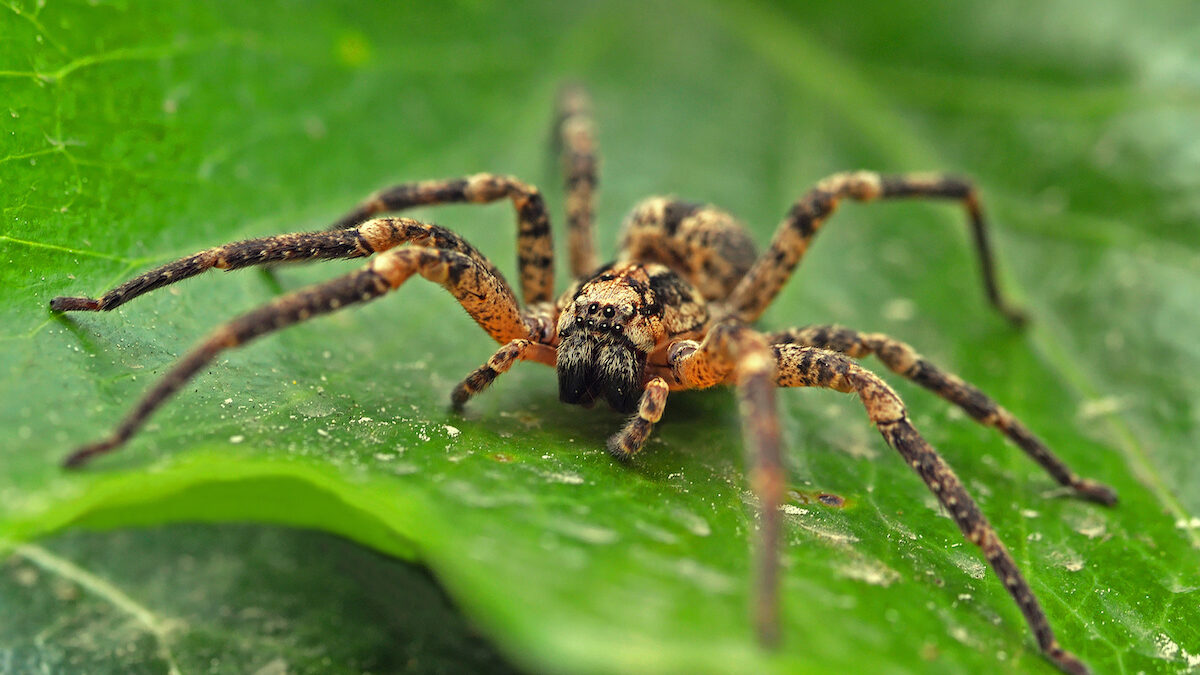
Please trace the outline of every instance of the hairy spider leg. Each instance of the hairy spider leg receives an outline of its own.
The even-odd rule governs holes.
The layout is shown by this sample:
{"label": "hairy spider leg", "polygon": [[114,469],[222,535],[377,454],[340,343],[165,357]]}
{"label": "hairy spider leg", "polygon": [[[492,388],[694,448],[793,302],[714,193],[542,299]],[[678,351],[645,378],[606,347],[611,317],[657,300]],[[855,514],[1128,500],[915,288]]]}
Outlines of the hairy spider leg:
{"label": "hairy spider leg", "polygon": [[836,326],[817,325],[769,333],[766,337],[771,344],[793,344],[830,350],[856,358],[862,358],[874,354],[891,370],[957,405],[980,424],[998,429],[1047,471],[1059,484],[1072,489],[1083,498],[1110,506],[1116,504],[1118,498],[1115,490],[1103,484],[1078,476],[1035,435],[1008,411],[978,389],[952,373],[947,373],[918,354],[910,345],[881,333],[864,333]]}
{"label": "hairy spider leg", "polygon": [[555,142],[559,154],[565,181],[569,260],[572,277],[578,277],[594,271],[598,265],[595,249],[593,229],[595,192],[598,179],[598,164],[590,97],[581,86],[567,86],[559,94]]}
{"label": "hairy spider leg", "polygon": [[463,178],[402,183],[376,192],[336,221],[331,230],[351,228],[373,216],[416,206],[458,203],[489,203],[505,198],[510,198],[518,214],[518,266],[522,296],[527,304],[550,301],[554,291],[554,272],[553,243],[549,218],[542,195],[537,188],[509,176],[481,173]]}
{"label": "hairy spider leg", "polygon": [[455,387],[452,393],[452,404],[455,411],[461,412],[465,405],[472,397],[486,389],[499,375],[508,371],[515,362],[522,360],[532,360],[551,366],[555,366],[555,352],[553,347],[528,339],[516,339],[507,343],[494,353],[485,364],[471,373]]}
{"label": "hairy spider leg", "polygon": [[663,414],[670,387],[663,377],[654,377],[647,384],[640,398],[637,412],[631,417],[619,432],[611,437],[607,444],[608,453],[619,460],[627,461],[639,452],[648,438],[655,424],[659,422]]}
{"label": "hairy spider leg", "polygon": [[754,244],[742,224],[729,214],[713,206],[686,202],[667,197],[652,197],[637,204],[623,224],[620,261],[658,262],[671,268],[697,287],[705,299],[710,301],[726,299],[751,267],[757,256]]}
{"label": "hairy spider leg", "polygon": [[844,355],[817,348],[785,344],[772,346],[776,360],[776,383],[784,387],[820,387],[858,395],[872,421],[886,440],[924,481],[967,539],[978,547],[1020,609],[1044,654],[1064,672],[1076,674],[1089,672],[1078,658],[1060,647],[1044,613],[1032,590],[993,528],[953,471],[932,446],[923,439],[911,423],[902,400],[883,380]]}
{"label": "hairy spider leg", "polygon": [[364,257],[372,254],[372,247],[359,230],[355,229],[335,233],[321,232],[287,234],[235,242],[207,249],[163,265],[133,278],[110,290],[99,298],[59,296],[49,302],[52,311],[106,311],[111,310],[143,294],[198,275],[213,268],[229,270],[283,261],[323,260]]}
{"label": "hairy spider leg", "polygon": [[786,482],[775,397],[775,362],[769,346],[761,334],[735,322],[728,321],[716,325],[700,343],[688,340],[674,343],[669,349],[668,359],[680,388],[705,388],[724,383],[737,385],[750,487],[759,500],[756,586],[752,611],[757,634],[764,644],[775,645],[780,641],[779,568],[779,544],[782,532],[782,507]]}
{"label": "hairy spider leg", "polygon": [[214,268],[232,270],[284,261],[347,259],[363,257],[392,248],[403,243],[462,252],[487,267],[493,275],[502,276],[493,264],[460,236],[447,229],[408,218],[378,218],[347,230],[286,234],[236,242],[214,247],[163,265],[127,281],[98,298],[58,297],[51,300],[50,308],[55,311],[108,311],[146,293],[195,276]]}
{"label": "hairy spider leg", "polygon": [[812,238],[825,221],[836,209],[840,200],[847,198],[865,202],[877,199],[910,198],[954,199],[963,203],[969,217],[987,296],[992,305],[1013,323],[1024,323],[1024,314],[1010,305],[1000,293],[986,224],[974,185],[965,179],[939,174],[914,174],[884,175],[867,171],[834,174],[824,179],[795,203],[777,230],[769,248],[744,277],[732,294],[729,304],[734,316],[748,322],[757,319],[780,291],[807,250]]}
{"label": "hairy spider leg", "polygon": [[531,332],[507,283],[471,256],[457,251],[428,248],[405,248],[384,253],[371,261],[361,270],[284,295],[221,326],[177,362],[140,401],[109,437],[99,442],[81,447],[66,458],[63,465],[71,467],[81,466],[96,456],[119,448],[140,428],[150,415],[224,350],[242,345],[258,337],[326,313],[375,299],[400,286],[413,274],[418,274],[448,289],[473,319],[496,340],[503,343],[529,336]]}

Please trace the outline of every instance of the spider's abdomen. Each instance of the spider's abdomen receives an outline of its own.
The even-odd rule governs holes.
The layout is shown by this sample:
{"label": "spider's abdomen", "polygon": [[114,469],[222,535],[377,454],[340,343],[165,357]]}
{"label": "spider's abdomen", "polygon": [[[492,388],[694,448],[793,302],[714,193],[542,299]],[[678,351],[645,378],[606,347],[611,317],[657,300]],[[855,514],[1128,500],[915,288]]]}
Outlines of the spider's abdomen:
{"label": "spider's abdomen", "polygon": [[754,244],[743,226],[729,214],[715,207],[675,200],[670,198],[653,197],[638,204],[624,223],[621,241],[621,262],[659,263],[667,266],[700,291],[700,296],[709,301],[724,299],[730,294],[757,258]]}

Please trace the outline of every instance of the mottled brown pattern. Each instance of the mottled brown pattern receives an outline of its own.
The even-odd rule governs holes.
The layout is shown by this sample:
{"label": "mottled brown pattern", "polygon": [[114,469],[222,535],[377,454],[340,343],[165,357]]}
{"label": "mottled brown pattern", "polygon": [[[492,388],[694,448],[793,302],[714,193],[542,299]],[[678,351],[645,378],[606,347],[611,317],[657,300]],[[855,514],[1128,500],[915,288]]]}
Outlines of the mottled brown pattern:
{"label": "mottled brown pattern", "polygon": [[452,393],[452,405],[457,410],[461,410],[470,398],[486,389],[498,375],[507,372],[515,362],[522,359],[525,353],[534,342],[527,339],[515,339],[503,346],[489,359],[487,363],[474,371],[458,384]]}
{"label": "mottled brown pattern", "polygon": [[744,321],[755,321],[779,292],[808,249],[811,239],[844,199],[866,202],[878,199],[911,198],[955,199],[962,202],[969,216],[988,300],[1006,317],[1018,324],[1024,321],[1023,313],[1013,307],[1000,294],[987,229],[975,188],[965,180],[941,174],[914,174],[884,175],[867,171],[836,174],[824,179],[795,203],[778,229],[767,251],[758,259],[733,292],[728,303],[731,313]]}
{"label": "mottled brown pattern", "polygon": [[1086,672],[1077,658],[1059,648],[1045,615],[1031,589],[985,516],[952,470],[910,423],[903,403],[895,392],[877,376],[840,354],[821,349],[790,344],[775,345],[777,381],[780,386],[820,387],[857,393],[869,417],[876,425],[884,438],[904,459],[923,480],[969,541],[978,546],[1020,608],[1043,651],[1066,672]]}
{"label": "mottled brown pattern", "polygon": [[[79,448],[65,463],[75,467],[123,445],[155,410],[207,366],[222,351],[304,320],[379,297],[417,275],[445,287],[501,348],[453,389],[452,404],[459,409],[519,361],[533,361],[556,368],[561,401],[589,407],[600,400],[632,417],[608,440],[608,450],[617,460],[632,461],[662,418],[669,391],[727,385],[737,387],[750,486],[758,500],[753,623],[764,645],[781,640],[779,604],[781,510],[786,482],[775,398],[778,387],[815,387],[856,394],[885,440],[922,479],[969,541],[977,545],[1018,605],[1045,656],[1066,673],[1085,673],[1086,667],[1057,644],[1044,612],[1000,539],[953,471],[914,429],[902,401],[884,381],[852,360],[875,354],[890,369],[953,402],[978,421],[997,428],[1076,494],[1109,505],[1117,500],[1111,488],[1077,476],[1010,413],[974,387],[929,363],[907,344],[887,336],[821,325],[764,334],[749,327],[776,295],[840,200],[918,197],[962,201],[970,218],[989,300],[1016,323],[1023,318],[999,296],[987,233],[974,187],[965,180],[937,174],[882,175],[863,171],[836,175],[821,181],[793,205],[766,252],[756,259],[753,242],[734,218],[713,206],[657,197],[639,203],[624,225],[618,260],[597,267],[591,233],[597,158],[587,95],[576,87],[561,95],[556,133],[566,180],[572,284],[553,300],[553,250],[546,210],[538,190],[513,178],[487,174],[398,185],[373,195],[337,221],[333,230],[248,240],[203,251],[138,276],[99,298],[54,298],[52,311],[108,310],[138,295],[213,268],[229,269],[288,261],[375,256],[363,270],[283,296],[224,325],[184,357],[145,396],[106,440]],[[463,238],[448,229],[406,218],[371,217],[417,205],[490,201],[511,198],[518,213],[518,258],[525,308],[493,264]]]}
{"label": "mottled brown pattern", "polygon": [[356,229],[336,232],[319,232],[288,234],[236,242],[205,250],[159,267],[136,277],[107,292],[98,299],[75,297],[57,297],[50,301],[50,308],[55,311],[105,311],[113,309],[145,293],[195,276],[213,268],[229,270],[270,263],[364,257],[371,254],[373,250]]}
{"label": "mottled brown pattern", "polygon": [[641,396],[637,412],[618,433],[609,438],[607,449],[611,455],[622,461],[629,460],[641,450],[654,425],[659,422],[663,413],[670,388],[666,381],[660,377],[655,377],[648,382]]}
{"label": "mottled brown pattern", "polygon": [[258,309],[241,316],[220,327],[183,357],[142,399],[134,410],[128,414],[108,438],[79,448],[63,461],[66,467],[80,466],[96,456],[119,448],[141,427],[151,414],[224,350],[244,344],[262,335],[354,303],[368,301],[387,292],[389,287],[385,279],[368,267],[338,279],[288,294]]}
{"label": "mottled brown pattern", "polygon": [[698,287],[706,301],[726,299],[757,258],[755,246],[743,227],[735,218],[715,207],[689,203],[662,197],[655,197],[644,201],[635,207],[623,226],[620,261],[656,262],[669,266],[690,283]]}
{"label": "mottled brown pattern", "polygon": [[975,387],[953,374],[945,372],[925,359],[906,343],[879,333],[862,333],[844,328],[825,325],[792,329],[768,334],[767,339],[773,344],[790,344],[827,349],[859,358],[874,354],[891,370],[957,405],[980,423],[997,428],[1040,465],[1059,483],[1074,490],[1082,497],[1107,505],[1114,505],[1118,498],[1111,488],[1081,477],[1073,471],[1036,436],[1009,412]]}
{"label": "mottled brown pattern", "polygon": [[456,203],[488,203],[507,198],[512,200],[518,216],[518,264],[522,295],[527,303],[545,302],[553,299],[553,245],[548,214],[542,197],[537,188],[511,177],[483,173],[461,178],[405,183],[393,186],[373,194],[335,222],[331,231],[355,227],[372,216],[418,206],[428,206]]}
{"label": "mottled brown pattern", "polygon": [[595,270],[597,266],[593,233],[594,195],[598,179],[598,163],[590,98],[582,86],[565,87],[559,97],[556,141],[558,145],[565,179],[569,261],[571,274],[577,277]]}

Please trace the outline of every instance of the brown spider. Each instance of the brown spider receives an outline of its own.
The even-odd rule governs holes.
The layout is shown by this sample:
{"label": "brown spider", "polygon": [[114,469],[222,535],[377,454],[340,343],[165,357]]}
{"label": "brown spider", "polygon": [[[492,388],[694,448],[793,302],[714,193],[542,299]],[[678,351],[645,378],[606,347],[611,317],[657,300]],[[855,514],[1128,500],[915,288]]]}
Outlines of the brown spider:
{"label": "brown spider", "polygon": [[[521,359],[556,367],[561,401],[589,406],[598,398],[633,417],[607,443],[615,458],[627,461],[641,450],[671,391],[731,384],[739,390],[751,485],[760,502],[755,622],[764,643],[778,641],[778,555],[785,482],[775,401],[775,387],[820,387],[857,394],[883,437],[921,477],[969,541],[977,545],[1016,602],[1046,656],[1066,673],[1087,673],[1085,665],[1058,644],[1039,603],[998,536],[951,468],[912,426],[900,397],[881,379],[852,360],[875,353],[887,367],[957,405],[982,424],[998,428],[1059,482],[1080,496],[1110,506],[1118,500],[1113,489],[1076,475],[1019,421],[976,388],[926,361],[906,344],[884,335],[824,325],[766,333],[749,328],[785,284],[816,232],[842,199],[869,200],[914,197],[958,200],[967,209],[990,303],[1015,323],[1023,319],[998,293],[984,219],[972,183],[940,174],[882,175],[866,171],[838,174],[821,181],[793,205],[764,255],[756,255],[754,243],[735,219],[717,208],[656,197],[638,204],[626,222],[618,260],[597,268],[591,232],[597,163],[587,96],[575,88],[564,91],[559,107],[558,134],[566,178],[571,271],[576,280],[555,302],[551,229],[539,190],[513,178],[483,174],[457,179],[402,184],[376,193],[325,231],[275,236],[223,245],[177,260],[130,280],[98,298],[57,297],[49,304],[53,311],[110,310],[139,295],[215,268],[232,269],[278,262],[377,256],[361,271],[290,293],[221,326],[168,372],[106,440],[80,448],[64,461],[73,468],[124,444],[148,417],[221,351],[310,318],[382,296],[417,274],[448,289],[477,323],[503,347],[455,388],[452,401],[457,409]],[[403,217],[371,218],[377,214],[422,205],[503,200],[512,199],[518,216],[518,259],[524,308],[494,265],[460,236],[444,228]]]}

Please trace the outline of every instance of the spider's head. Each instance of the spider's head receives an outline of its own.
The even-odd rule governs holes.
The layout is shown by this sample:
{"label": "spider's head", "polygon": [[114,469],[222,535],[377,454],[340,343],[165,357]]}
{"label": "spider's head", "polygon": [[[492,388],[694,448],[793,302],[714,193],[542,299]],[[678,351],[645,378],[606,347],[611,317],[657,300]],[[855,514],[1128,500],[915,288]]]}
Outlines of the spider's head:
{"label": "spider's head", "polygon": [[636,265],[603,270],[590,280],[582,284],[572,299],[561,311],[558,324],[557,368],[560,400],[567,403],[589,405],[599,398],[605,399],[614,410],[626,413],[635,412],[644,386],[647,356],[657,343],[662,330],[653,293],[650,289],[644,268]]}

